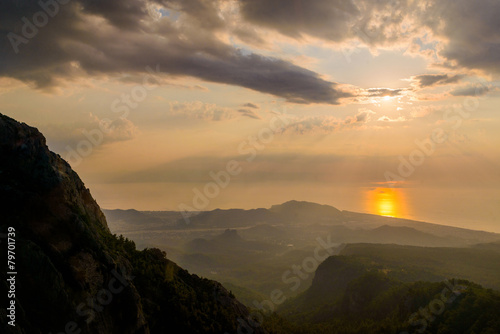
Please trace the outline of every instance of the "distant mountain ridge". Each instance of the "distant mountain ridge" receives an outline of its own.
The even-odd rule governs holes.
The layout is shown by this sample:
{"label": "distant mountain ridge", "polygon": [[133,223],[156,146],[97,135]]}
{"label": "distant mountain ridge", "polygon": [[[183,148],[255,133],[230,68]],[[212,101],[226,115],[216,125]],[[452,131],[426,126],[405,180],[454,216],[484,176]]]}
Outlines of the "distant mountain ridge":
{"label": "distant mountain ridge", "polygon": [[274,205],[268,210],[280,214],[285,219],[287,219],[293,222],[302,222],[306,220],[315,220],[316,222],[327,221],[337,221],[342,219],[342,212],[334,207],[327,205],[323,205],[310,202],[292,200],[279,205]]}
{"label": "distant mountain ridge", "polygon": [[210,227],[214,226],[232,228],[252,225],[256,223],[277,223],[281,221],[279,215],[267,209],[260,208],[258,209],[252,209],[248,210],[238,209],[226,209],[228,210],[217,209],[210,211],[204,211],[190,218],[188,223],[180,219],[177,221],[180,226],[185,227]]}
{"label": "distant mountain ridge", "polygon": [[[260,225],[267,225],[273,227],[310,226],[315,225],[332,226],[332,230],[337,227],[338,242],[368,242],[405,244],[419,246],[457,246],[500,241],[500,234],[491,232],[473,230],[406,219],[389,217],[346,211],[341,211],[332,206],[303,201],[292,200],[278,205],[274,205],[268,209],[262,208],[246,210],[242,209],[217,209],[210,211],[202,211],[189,218],[188,223],[181,217],[181,213],[169,212],[142,212],[122,210],[104,210],[110,222],[119,230],[136,229],[186,229],[209,228],[251,228]],[[349,240],[348,236],[354,237],[356,240]]]}

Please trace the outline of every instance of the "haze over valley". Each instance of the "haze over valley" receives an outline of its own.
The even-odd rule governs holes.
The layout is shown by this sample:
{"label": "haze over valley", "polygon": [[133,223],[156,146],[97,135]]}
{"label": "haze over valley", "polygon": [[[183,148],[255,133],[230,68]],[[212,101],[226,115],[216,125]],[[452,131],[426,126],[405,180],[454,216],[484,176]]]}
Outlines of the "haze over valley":
{"label": "haze over valley", "polygon": [[[309,287],[315,268],[329,255],[359,254],[372,255],[363,253],[373,243],[376,250],[393,249],[401,256],[398,263],[403,264],[407,262],[398,246],[414,246],[400,248],[417,259],[425,260],[431,258],[437,262],[428,266],[415,264],[414,272],[408,274],[409,280],[416,279],[438,281],[451,277],[459,277],[476,281],[490,288],[500,289],[500,271],[496,264],[499,259],[500,234],[485,232],[390,217],[342,211],[330,206],[307,202],[290,201],[267,209],[237,209],[204,211],[185,216],[185,212],[164,211],[104,210],[111,229],[135,241],[139,248],[157,247],[166,251],[169,257],[182,266],[197,274],[221,281],[234,291],[242,290],[243,297],[265,295],[277,288],[285,288],[298,275],[290,270],[295,266],[301,266],[304,259],[319,253],[317,247],[322,248],[321,255],[310,264],[301,284],[290,292],[288,296],[293,296]],[[380,262],[380,266],[391,268],[395,264],[385,259]],[[463,252],[468,256],[457,256],[454,262],[449,262],[449,258]],[[452,263],[461,264],[459,269]]]}
{"label": "haze over valley", "polygon": [[0,334],[29,334],[500,334],[500,0],[1,0],[0,5],[0,247],[8,259],[0,273],[0,291],[5,302],[0,309]]}

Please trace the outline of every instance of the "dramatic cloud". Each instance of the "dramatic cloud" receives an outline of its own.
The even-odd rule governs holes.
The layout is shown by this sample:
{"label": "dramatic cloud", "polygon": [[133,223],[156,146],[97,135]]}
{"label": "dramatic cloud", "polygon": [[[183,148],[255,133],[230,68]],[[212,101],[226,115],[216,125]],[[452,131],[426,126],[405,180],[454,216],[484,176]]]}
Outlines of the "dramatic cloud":
{"label": "dramatic cloud", "polygon": [[[427,35],[430,47],[421,48],[424,53],[431,49],[450,67],[482,70],[500,75],[500,2],[488,0],[429,0],[424,3],[407,0],[273,0],[106,0],[74,0],[62,5],[57,1],[4,0],[0,4],[0,77],[14,78],[46,90],[88,77],[118,76],[124,73],[139,77],[149,74],[147,68],[159,68],[161,72],[155,75],[164,78],[190,76],[206,81],[238,86],[283,98],[290,102],[305,103],[340,104],[354,95],[335,82],[330,82],[319,74],[286,60],[261,55],[252,49],[241,49],[233,41],[233,37],[251,45],[273,43],[270,39],[278,33],[303,41],[307,35],[333,42],[358,41],[360,45],[394,47],[409,44]],[[455,83],[460,80],[461,76],[444,74],[414,76],[419,88]],[[375,96],[395,96],[398,92],[369,92]]]}
{"label": "dramatic cloud", "polygon": [[420,75],[412,77],[412,81],[414,81],[419,88],[431,87],[432,86],[451,84],[456,83],[464,76],[456,75],[451,76],[447,74],[427,74],[425,75]]}
{"label": "dramatic cloud", "polygon": [[60,80],[74,80],[85,76],[113,75],[125,72],[147,74],[147,68],[159,68],[164,75],[175,76],[193,76],[207,81],[235,85],[270,94],[298,103],[317,103],[338,104],[341,98],[350,96],[334,83],[324,80],[316,73],[280,59],[266,57],[253,53],[242,52],[219,39],[216,32],[224,26],[217,13],[214,3],[206,1],[157,1],[165,7],[143,0],[73,1],[44,11],[36,2],[11,0],[0,3],[0,21],[2,60],[0,64],[0,75],[14,78],[33,84],[38,88],[48,89],[61,84]]}
{"label": "dramatic cloud", "polygon": [[479,69],[500,74],[500,22],[498,18],[500,14],[500,1],[482,0],[473,1],[463,0],[435,0],[430,3],[422,19],[423,23],[430,27],[437,36],[442,36],[448,40],[440,54],[449,60],[455,61],[457,65],[472,69]]}
{"label": "dramatic cloud", "polygon": [[417,8],[415,3],[403,0],[382,0],[378,1],[358,0],[279,0],[272,1],[259,0],[240,0],[242,16],[249,22],[272,29],[290,37],[299,39],[306,35],[334,42],[340,42],[350,39],[360,40],[369,45],[385,44],[407,39],[416,29],[413,25],[403,24],[408,23],[408,19]]}
{"label": "dramatic cloud", "polygon": [[[243,17],[249,22],[275,30],[285,35],[299,39],[306,35],[336,42],[354,39],[370,46],[388,46],[401,44],[410,45],[412,40],[428,37],[430,31],[439,46],[434,48],[448,65],[490,71],[500,75],[500,2],[489,0],[428,0],[424,2],[405,0],[381,0],[377,1],[363,0],[315,0],[311,1],[301,0],[239,0]],[[433,50],[422,48],[421,53],[426,54]]]}
{"label": "dramatic cloud", "polygon": [[359,11],[351,0],[344,1],[338,0],[333,1],[315,0],[301,1],[303,0],[276,0],[272,1],[264,0],[240,0],[242,14],[245,19],[255,24],[274,29],[285,35],[292,37],[299,38],[304,34],[306,34],[334,41],[342,41],[349,35],[351,23],[355,17],[359,15]]}

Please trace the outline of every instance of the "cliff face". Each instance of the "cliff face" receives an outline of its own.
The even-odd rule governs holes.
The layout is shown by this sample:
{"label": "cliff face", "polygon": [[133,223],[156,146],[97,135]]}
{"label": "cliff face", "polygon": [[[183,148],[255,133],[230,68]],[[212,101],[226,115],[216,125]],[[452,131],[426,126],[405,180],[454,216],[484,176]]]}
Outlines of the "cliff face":
{"label": "cliff face", "polygon": [[[111,234],[103,214],[88,190],[78,176],[61,157],[50,151],[42,134],[36,129],[0,114],[0,208],[1,212],[0,233],[6,234],[8,227],[14,227],[16,232],[16,327],[7,326],[5,314],[1,314],[1,321],[10,333],[141,333],[167,332],[171,323],[175,323],[176,332],[186,326],[186,332],[197,332],[236,331],[238,319],[248,317],[248,311],[217,283],[199,278],[186,272],[165,258],[165,254],[158,250],[137,251],[133,242]],[[7,290],[5,272],[2,270],[2,289]],[[199,309],[199,302],[203,304],[204,309]]]}
{"label": "cliff face", "polygon": [[[2,215],[1,227],[4,234],[8,226],[16,229],[16,294],[17,302],[16,315],[17,331],[31,333],[64,332],[67,325],[75,323],[82,333],[148,333],[148,328],[143,314],[139,295],[134,285],[126,275],[131,266],[127,261],[110,255],[103,245],[103,235],[110,233],[104,216],[79,177],[64,160],[49,150],[42,134],[35,129],[0,114],[0,204]],[[105,306],[109,282],[117,282],[116,275],[122,279],[123,291],[114,295],[111,303]]]}
{"label": "cliff face", "polygon": [[[78,176],[64,160],[49,150],[42,134],[37,129],[21,123],[0,114],[0,139],[1,169],[0,173],[2,204],[13,208],[7,212],[15,217],[22,218],[31,223],[35,220],[43,221],[48,216],[62,220],[69,220],[74,213],[75,209],[80,210],[79,214],[83,214],[87,216],[94,230],[97,228],[107,230],[105,218],[98,206]],[[38,232],[50,238],[55,231],[43,231],[43,228],[37,228]],[[32,208],[28,211],[12,210],[15,208]],[[29,205],[39,205],[33,208]]]}

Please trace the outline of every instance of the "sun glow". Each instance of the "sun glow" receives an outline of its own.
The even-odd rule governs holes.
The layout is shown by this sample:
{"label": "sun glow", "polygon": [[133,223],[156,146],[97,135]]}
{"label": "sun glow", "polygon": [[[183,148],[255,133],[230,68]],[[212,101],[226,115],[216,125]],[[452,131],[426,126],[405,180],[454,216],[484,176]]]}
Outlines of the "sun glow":
{"label": "sun glow", "polygon": [[377,188],[368,192],[368,204],[370,212],[379,215],[383,216],[396,217],[402,217],[403,206],[403,202],[402,195],[399,189],[393,188]]}

